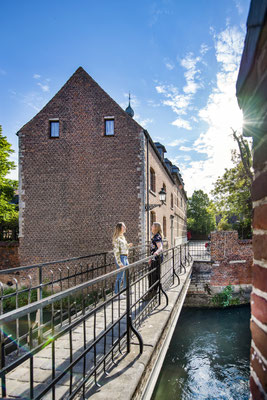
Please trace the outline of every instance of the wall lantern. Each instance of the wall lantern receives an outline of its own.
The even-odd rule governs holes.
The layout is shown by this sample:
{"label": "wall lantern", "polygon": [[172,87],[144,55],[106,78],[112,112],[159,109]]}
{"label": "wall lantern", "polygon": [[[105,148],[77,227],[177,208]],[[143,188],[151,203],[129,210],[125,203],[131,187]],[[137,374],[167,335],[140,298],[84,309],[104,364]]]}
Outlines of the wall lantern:
{"label": "wall lantern", "polygon": [[165,188],[161,188],[160,192],[159,193],[159,198],[161,202],[161,204],[147,204],[145,205],[145,209],[146,211],[151,210],[157,207],[160,207],[165,203],[166,199],[166,193],[164,189]]}

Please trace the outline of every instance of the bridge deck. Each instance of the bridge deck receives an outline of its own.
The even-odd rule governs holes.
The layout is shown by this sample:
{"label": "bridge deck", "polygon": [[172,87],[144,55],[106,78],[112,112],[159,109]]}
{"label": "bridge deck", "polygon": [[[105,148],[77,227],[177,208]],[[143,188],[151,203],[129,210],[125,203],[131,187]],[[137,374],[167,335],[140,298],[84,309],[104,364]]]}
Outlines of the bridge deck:
{"label": "bridge deck", "polygon": [[[170,303],[167,308],[163,297],[162,304],[156,308],[141,326],[140,331],[144,341],[144,353],[138,358],[139,348],[137,341],[132,341],[132,349],[128,355],[119,353],[114,358],[119,361],[117,367],[111,360],[107,361],[107,368],[109,376],[102,374],[100,381],[102,388],[97,390],[96,386],[89,382],[85,398],[100,399],[130,399],[136,390],[145,366],[151,357],[156,345],[162,341],[161,337],[177,301],[183,290],[184,285],[191,271],[191,267],[187,267],[186,273],[180,275],[181,285],[175,284],[168,292]],[[35,397],[43,390],[52,379],[52,351],[50,343],[34,357],[34,379]],[[110,304],[106,308],[106,317],[103,310],[98,313],[94,328],[94,317],[90,318],[86,324],[87,347],[94,339],[94,330],[96,336],[100,335],[103,329],[103,322],[105,318],[108,327],[112,322],[112,318],[117,318],[119,313],[126,309],[126,300],[124,299],[113,303],[113,311]],[[7,386],[11,388],[8,394],[10,396],[19,396],[23,398],[29,398],[30,361],[28,360],[19,366],[7,375]],[[65,334],[55,342],[55,377],[59,374],[69,365],[70,351],[70,344],[69,335]],[[102,357],[105,345],[107,352],[118,335],[118,329],[125,330],[125,318],[116,329],[111,330],[106,339],[102,339],[96,346],[96,357]],[[72,349],[73,359],[77,358],[83,351],[83,340],[84,328],[81,323],[72,333]],[[69,393],[70,372],[58,382],[55,391],[55,399],[67,398]],[[80,380],[83,374],[84,362],[82,358],[73,369],[72,376],[73,383]],[[94,348],[87,355],[85,368],[87,372],[93,368]],[[51,392],[41,398],[47,400],[51,400]],[[83,395],[78,395],[76,399],[81,399]],[[117,306],[120,301],[120,307]]]}
{"label": "bridge deck", "polygon": [[[51,331],[44,332],[45,344],[39,346],[30,330],[28,334],[29,344],[16,355],[15,351],[2,362],[2,394],[8,398],[56,400],[63,399],[79,399],[92,397],[98,399],[132,399],[136,393],[143,393],[144,387],[150,387],[149,391],[153,385],[146,383],[154,380],[158,373],[149,373],[155,371],[164,359],[163,355],[179,315],[189,284],[193,261],[188,252],[188,246],[178,246],[165,251],[164,260],[161,264],[158,287],[167,291],[168,300],[161,291],[151,301],[143,300],[144,295],[149,293],[149,278],[155,269],[150,269],[145,258],[125,268],[127,281],[126,292],[130,298],[129,302],[114,294],[111,276],[116,277],[117,271],[110,272],[54,295],[5,314],[1,318],[1,323],[28,315],[28,325],[30,314],[52,303]],[[93,291],[99,282],[102,293],[93,303],[82,301],[82,308],[70,307],[78,292],[85,299],[91,296],[87,289],[91,287]],[[61,299],[67,299],[68,319],[62,320],[62,304],[57,312],[53,305]],[[134,334],[136,328],[141,334],[144,346],[143,354],[139,354],[142,343],[140,338]],[[55,317],[60,311],[61,324],[56,324]],[[97,385],[100,381],[102,388],[97,391]],[[76,314],[70,315],[76,309]],[[166,307],[166,299],[169,303]]]}
{"label": "bridge deck", "polygon": [[[69,334],[64,335],[55,341],[55,376],[66,369],[69,364],[70,354],[72,345],[72,356],[74,361],[83,351],[84,333],[84,328],[82,323],[72,331],[71,343],[69,338]],[[107,327],[111,325],[113,319],[115,319],[126,310],[126,299],[114,301],[113,306],[113,311],[111,304],[106,307],[106,317],[103,310],[96,313],[96,318],[93,316],[86,321],[86,346],[88,347],[94,340],[94,333],[96,338],[100,335],[103,330],[103,322],[105,318]],[[34,389],[35,396],[45,388],[48,382],[52,380],[52,346],[50,343],[34,357]],[[7,395],[11,396],[19,396],[29,398],[30,360],[27,360],[7,375],[6,383],[8,387],[12,388]],[[104,345],[107,352],[118,336],[118,330],[124,331],[126,324],[125,318],[121,321],[120,326],[115,327],[112,331],[96,345],[96,358],[100,358],[104,353]],[[69,387],[70,375],[68,372],[58,383],[56,389],[56,399],[60,399],[64,395],[69,394]],[[83,360],[82,358],[73,369],[73,383],[79,380],[83,373]],[[87,354],[86,361],[86,372],[93,368],[94,352],[94,348]],[[42,398],[45,400],[51,399],[51,393],[49,393]],[[94,327],[94,320],[97,322]],[[120,301],[120,307],[117,305]]]}
{"label": "bridge deck", "polygon": [[[120,355],[117,367],[113,365],[109,372],[109,376],[103,376],[99,382],[102,386],[101,388],[91,387],[85,394],[85,399],[100,400],[135,400],[139,399],[148,400],[150,399],[172,336],[174,330],[182,308],[190,282],[193,262],[186,267],[186,271],[179,275],[180,279],[180,286],[177,282],[167,291],[169,302],[167,308],[164,298],[161,305],[157,306],[142,324],[139,330],[144,342],[144,351],[142,355],[139,355],[139,347],[137,341],[133,337],[131,351],[129,354]],[[76,400],[82,400],[83,396],[77,396]]]}

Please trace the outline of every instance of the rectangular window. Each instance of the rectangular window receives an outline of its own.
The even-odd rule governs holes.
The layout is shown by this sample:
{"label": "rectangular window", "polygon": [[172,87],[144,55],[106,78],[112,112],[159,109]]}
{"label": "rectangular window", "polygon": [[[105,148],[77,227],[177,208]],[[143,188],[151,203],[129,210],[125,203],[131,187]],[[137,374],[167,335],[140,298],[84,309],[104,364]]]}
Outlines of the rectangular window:
{"label": "rectangular window", "polygon": [[114,135],[114,119],[105,119],[105,134],[106,136],[110,136]]}
{"label": "rectangular window", "polygon": [[50,121],[50,136],[51,138],[55,138],[59,137],[59,121]]}

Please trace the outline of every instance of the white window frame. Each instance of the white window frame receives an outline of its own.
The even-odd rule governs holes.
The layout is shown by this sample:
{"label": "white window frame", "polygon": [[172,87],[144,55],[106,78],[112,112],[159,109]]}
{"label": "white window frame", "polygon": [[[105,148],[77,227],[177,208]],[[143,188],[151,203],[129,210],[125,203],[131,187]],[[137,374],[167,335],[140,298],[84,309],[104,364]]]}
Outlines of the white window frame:
{"label": "white window frame", "polygon": [[[59,123],[59,119],[49,119],[49,124],[50,134],[50,138],[59,138],[60,136],[60,130]],[[52,127],[54,123],[57,123],[58,128],[57,133],[59,134],[55,135],[52,135],[52,131],[53,131]]]}
{"label": "white window frame", "polygon": [[[114,117],[110,116],[111,117],[104,117],[105,124],[104,129],[104,135],[107,136],[114,136],[115,126]],[[113,122],[113,123],[108,129],[108,125],[107,123],[109,122]],[[112,126],[112,129],[109,129],[111,128]]]}

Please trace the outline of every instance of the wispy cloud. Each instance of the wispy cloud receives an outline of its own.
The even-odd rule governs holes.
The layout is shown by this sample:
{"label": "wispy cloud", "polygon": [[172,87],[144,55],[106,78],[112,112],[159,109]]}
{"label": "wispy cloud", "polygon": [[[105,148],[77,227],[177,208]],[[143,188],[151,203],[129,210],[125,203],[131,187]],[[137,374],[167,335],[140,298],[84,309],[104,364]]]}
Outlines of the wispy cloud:
{"label": "wispy cloud", "polygon": [[156,108],[156,107],[160,107],[161,105],[161,103],[157,102],[156,103],[153,99],[149,99],[147,102],[148,106]]}
{"label": "wispy cloud", "polygon": [[[187,158],[177,155],[177,160],[182,171],[189,195],[196,189],[200,188],[207,192],[211,191],[213,182],[224,173],[224,169],[232,166],[231,151],[236,146],[231,135],[231,128],[240,129],[242,125],[242,114],[238,107],[235,94],[235,87],[243,45],[245,31],[240,28],[227,23],[225,29],[217,33],[212,27],[210,31],[213,41],[213,46],[209,47],[203,43],[198,54],[188,53],[180,61],[180,66],[186,70],[184,74],[186,85],[181,89],[173,85],[157,84],[156,89],[160,96],[164,97],[162,101],[164,105],[169,106],[178,117],[172,124],[178,127],[191,131],[197,122],[202,124],[207,126],[191,146],[180,145],[179,150],[187,155]],[[212,50],[218,67],[216,79],[207,81],[206,89],[210,87],[205,106],[199,109],[196,94],[204,86],[204,76],[201,71],[205,63],[205,54]],[[180,138],[176,140],[178,145],[183,144],[178,142]]]}
{"label": "wispy cloud", "polygon": [[40,84],[42,83],[38,82],[37,85],[40,86],[43,92],[49,92],[50,89],[48,85],[44,84]]}
{"label": "wispy cloud", "polygon": [[0,68],[0,75],[6,75],[6,71],[5,70]]}
{"label": "wispy cloud", "polygon": [[149,118],[142,119],[140,116],[141,115],[136,114],[134,117],[134,118],[142,127],[146,128],[148,125],[153,123],[154,121],[153,119]]}
{"label": "wispy cloud", "polygon": [[157,23],[160,17],[165,15],[169,15],[171,12],[167,7],[167,3],[164,7],[162,4],[160,8],[156,2],[151,2],[150,11],[150,15],[149,26],[152,27]]}
{"label": "wispy cloud", "polygon": [[191,52],[186,55],[186,57],[181,60],[181,66],[185,68],[186,70],[185,74],[184,74],[186,82],[186,87],[185,85],[183,89],[184,93],[190,93],[195,94],[197,90],[201,87],[201,84],[197,81],[199,81],[199,77],[200,71],[196,66],[201,61],[201,57],[194,57],[193,53]]}
{"label": "wispy cloud", "polygon": [[169,70],[173,70],[175,67],[174,63],[170,60],[167,58],[165,58],[164,61],[164,63],[167,69]]}
{"label": "wispy cloud", "polygon": [[[45,80],[41,79],[46,83],[37,82],[37,85],[41,88],[43,92],[49,92],[50,90],[50,86],[49,88],[48,82],[50,82],[50,78],[46,78]],[[40,80],[41,76],[40,74],[35,73],[33,76],[34,79],[36,80]]]}
{"label": "wispy cloud", "polygon": [[237,104],[235,93],[235,86],[243,47],[244,33],[235,26],[232,27],[228,25],[223,31],[217,34],[213,32],[214,45],[216,58],[219,67],[215,86],[212,89],[207,101],[206,106],[199,110],[198,114],[200,119],[207,123],[208,127],[206,131],[201,133],[194,143],[193,148],[196,152],[201,153],[206,156],[206,160],[191,161],[184,172],[185,177],[185,181],[191,191],[196,188],[201,188],[208,192],[211,190],[213,182],[224,173],[224,169],[232,166],[231,155],[231,149],[236,146],[231,136],[231,126],[235,129],[240,129],[242,125],[242,114]]}
{"label": "wispy cloud", "polygon": [[201,45],[200,50],[200,54],[203,55],[205,55],[210,49],[210,47],[204,43],[202,44]]}
{"label": "wispy cloud", "polygon": [[187,140],[183,138],[179,138],[181,139],[177,139],[167,144],[169,146],[174,147],[186,142]]}
{"label": "wispy cloud", "polygon": [[36,112],[38,112],[42,109],[49,99],[46,97],[35,91],[31,91],[27,93],[23,94],[12,90],[9,90],[10,95],[13,100],[14,98],[14,101],[17,101],[24,104],[31,109],[32,109]]}
{"label": "wispy cloud", "polygon": [[199,89],[203,87],[203,83],[201,78],[200,69],[196,66],[202,62],[202,56],[208,51],[208,47],[204,44],[201,44],[201,50],[202,54],[196,57],[192,52],[187,53],[184,58],[180,59],[180,65],[186,71],[184,72],[185,84],[181,91],[175,85],[157,84],[155,88],[157,92],[162,95],[165,99],[161,100],[163,105],[171,107],[174,112],[180,117],[172,122],[172,125],[188,130],[192,129],[189,119],[184,117],[182,118],[179,116],[186,116],[188,112],[189,108],[193,101],[196,93]]}
{"label": "wispy cloud", "polygon": [[187,130],[192,130],[192,128],[189,122],[181,118],[177,118],[176,120],[172,122],[172,125],[176,126],[180,128],[183,128]]}
{"label": "wispy cloud", "polygon": [[235,5],[239,15],[242,15],[244,11],[244,10],[240,2],[240,0],[234,0]]}
{"label": "wispy cloud", "polygon": [[157,87],[156,85],[156,90],[159,94],[163,94],[166,99],[167,97],[167,100],[163,100],[162,103],[167,106],[170,106],[175,113],[179,115],[182,115],[186,114],[186,110],[190,103],[191,97],[190,95],[180,94],[178,88],[172,85],[158,85]]}
{"label": "wispy cloud", "polygon": [[179,149],[179,150],[184,151],[186,152],[194,150],[190,147],[186,146],[181,146]]}

